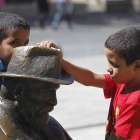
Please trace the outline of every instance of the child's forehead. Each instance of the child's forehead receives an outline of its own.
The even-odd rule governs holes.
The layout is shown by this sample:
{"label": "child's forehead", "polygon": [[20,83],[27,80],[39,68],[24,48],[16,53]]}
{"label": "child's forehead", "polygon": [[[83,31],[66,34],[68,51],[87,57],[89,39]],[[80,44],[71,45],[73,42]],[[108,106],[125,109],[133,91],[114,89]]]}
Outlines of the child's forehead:
{"label": "child's forehead", "polygon": [[120,52],[114,49],[113,50],[106,47],[105,48],[104,51],[105,49],[105,54],[110,57],[115,57],[119,59],[123,59],[123,56],[119,53]]}
{"label": "child's forehead", "polygon": [[112,49],[107,46],[104,47],[105,53],[107,52],[119,54],[119,53],[116,49]]}
{"label": "child's forehead", "polygon": [[22,27],[15,27],[17,28],[7,29],[6,34],[7,38],[11,37],[14,38],[22,38],[20,37],[24,38],[29,39],[30,31],[29,29],[25,29]]}
{"label": "child's forehead", "polygon": [[15,27],[7,29],[7,34],[9,34],[9,35],[14,33],[17,32],[22,31],[20,32],[27,30],[30,32],[31,31],[27,28],[26,30],[24,27]]}

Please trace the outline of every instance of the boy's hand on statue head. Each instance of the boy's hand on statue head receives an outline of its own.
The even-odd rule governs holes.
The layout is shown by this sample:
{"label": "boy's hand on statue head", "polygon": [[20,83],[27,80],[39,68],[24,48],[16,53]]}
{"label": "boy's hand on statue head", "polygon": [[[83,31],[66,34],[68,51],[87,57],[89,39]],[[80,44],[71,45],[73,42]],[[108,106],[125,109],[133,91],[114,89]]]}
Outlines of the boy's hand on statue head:
{"label": "boy's hand on statue head", "polygon": [[53,42],[49,41],[44,41],[40,43],[37,43],[38,46],[46,46],[44,47],[55,49],[59,52],[60,56],[60,62],[63,58],[63,56],[62,52]]}
{"label": "boy's hand on statue head", "polygon": [[44,46],[48,48],[53,48],[58,49],[58,48],[53,42],[49,41],[44,41],[40,43],[37,43],[37,45],[42,46]]}

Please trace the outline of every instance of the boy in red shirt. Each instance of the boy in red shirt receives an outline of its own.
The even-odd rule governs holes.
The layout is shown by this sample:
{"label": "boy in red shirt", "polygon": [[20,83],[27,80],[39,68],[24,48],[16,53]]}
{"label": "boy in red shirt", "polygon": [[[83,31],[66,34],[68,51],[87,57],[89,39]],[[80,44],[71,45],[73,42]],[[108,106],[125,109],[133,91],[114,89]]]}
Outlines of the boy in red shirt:
{"label": "boy in red shirt", "polygon": [[[87,86],[93,86],[105,89],[104,90],[104,94],[105,98],[111,98],[110,108],[107,121],[106,134],[106,140],[140,140],[140,26],[131,26],[109,36],[105,43],[105,53],[109,64],[107,70],[110,74],[97,74],[87,69],[76,66],[70,63],[62,58],[61,63],[63,69],[72,75],[73,75],[75,80],[80,83]],[[58,49],[54,43],[47,41],[45,41],[40,44],[49,47],[53,47]],[[59,49],[61,56],[63,55]]]}

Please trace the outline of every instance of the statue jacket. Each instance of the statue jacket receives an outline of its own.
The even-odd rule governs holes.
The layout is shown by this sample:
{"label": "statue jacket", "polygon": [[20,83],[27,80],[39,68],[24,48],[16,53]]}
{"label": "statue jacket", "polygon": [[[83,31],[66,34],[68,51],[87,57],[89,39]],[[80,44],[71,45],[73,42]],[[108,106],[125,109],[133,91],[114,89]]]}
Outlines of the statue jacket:
{"label": "statue jacket", "polygon": [[[7,109],[6,109],[0,104],[0,140],[44,140],[44,139],[40,138],[37,134],[33,132],[32,135],[34,137],[30,137],[30,135],[26,135],[23,130],[19,127],[17,126],[18,122],[15,123],[7,113]],[[45,135],[45,139],[45,140],[68,140],[72,140],[71,138],[61,125],[56,121],[53,117],[49,116],[49,121],[48,123],[43,130],[42,130]],[[30,131],[31,132],[32,132],[31,128]]]}

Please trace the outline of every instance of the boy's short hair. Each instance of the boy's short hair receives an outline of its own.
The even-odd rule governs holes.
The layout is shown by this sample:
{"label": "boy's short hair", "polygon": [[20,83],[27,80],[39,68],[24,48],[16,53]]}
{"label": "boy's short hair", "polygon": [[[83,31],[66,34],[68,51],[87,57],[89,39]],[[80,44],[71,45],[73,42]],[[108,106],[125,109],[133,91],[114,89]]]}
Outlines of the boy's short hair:
{"label": "boy's short hair", "polygon": [[0,12],[0,42],[1,44],[2,40],[8,37],[8,34],[10,30],[15,28],[18,27],[23,27],[25,29],[29,29],[30,31],[30,27],[29,25],[25,19],[16,14],[5,12]]}
{"label": "boy's short hair", "polygon": [[128,66],[134,62],[136,60],[140,60],[140,26],[132,26],[125,28],[109,36],[105,43],[105,47],[111,50],[113,50],[117,52],[119,54],[120,58],[124,58],[126,62],[127,66]]}

